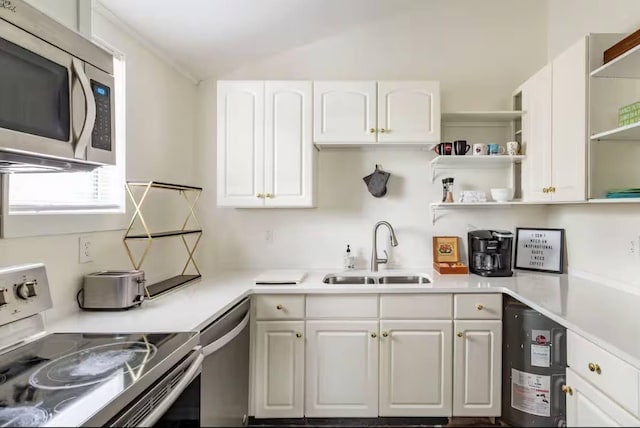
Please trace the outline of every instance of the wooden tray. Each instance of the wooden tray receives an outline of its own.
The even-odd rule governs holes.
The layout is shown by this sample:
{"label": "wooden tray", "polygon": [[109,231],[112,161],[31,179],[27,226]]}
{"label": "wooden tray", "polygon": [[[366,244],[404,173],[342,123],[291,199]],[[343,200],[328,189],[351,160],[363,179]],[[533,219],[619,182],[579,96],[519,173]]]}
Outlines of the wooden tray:
{"label": "wooden tray", "polygon": [[607,63],[631,49],[640,44],[640,30],[638,30],[623,39],[606,50],[604,51],[603,58],[603,64]]}
{"label": "wooden tray", "polygon": [[433,262],[433,267],[438,273],[443,274],[468,274],[469,270],[467,266],[463,264],[460,266],[453,266],[453,263],[449,263],[443,262],[439,263],[437,262]]}

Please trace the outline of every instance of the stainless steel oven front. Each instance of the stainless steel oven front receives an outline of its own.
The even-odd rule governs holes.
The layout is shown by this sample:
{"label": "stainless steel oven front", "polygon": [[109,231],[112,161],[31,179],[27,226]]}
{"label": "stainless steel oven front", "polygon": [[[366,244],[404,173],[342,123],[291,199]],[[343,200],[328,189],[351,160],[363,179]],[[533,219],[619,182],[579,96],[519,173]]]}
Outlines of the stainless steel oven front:
{"label": "stainless steel oven front", "polygon": [[116,159],[113,60],[112,55],[23,2],[13,0],[14,10],[0,8],[0,100],[0,166],[13,172],[37,170],[38,165],[44,169],[89,170],[98,166],[114,164]]}

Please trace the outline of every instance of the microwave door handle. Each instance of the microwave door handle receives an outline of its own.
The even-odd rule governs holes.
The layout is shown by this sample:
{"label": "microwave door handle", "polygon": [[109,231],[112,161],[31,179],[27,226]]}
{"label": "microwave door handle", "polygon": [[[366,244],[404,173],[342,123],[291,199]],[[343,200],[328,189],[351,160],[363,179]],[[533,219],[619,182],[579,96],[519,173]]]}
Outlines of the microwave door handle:
{"label": "microwave door handle", "polygon": [[87,147],[95,124],[96,116],[96,107],[94,98],[89,80],[84,71],[82,62],[76,58],[72,58],[72,68],[79,81],[84,94],[86,115],[82,129],[78,137],[75,145],[74,154],[75,158],[81,159],[85,157],[85,151]]}

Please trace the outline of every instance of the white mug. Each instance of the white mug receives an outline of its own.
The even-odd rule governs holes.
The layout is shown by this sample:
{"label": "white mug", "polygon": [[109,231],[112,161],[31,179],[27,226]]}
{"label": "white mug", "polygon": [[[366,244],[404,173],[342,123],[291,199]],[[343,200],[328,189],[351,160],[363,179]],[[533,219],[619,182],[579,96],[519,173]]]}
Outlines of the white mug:
{"label": "white mug", "polygon": [[519,154],[520,146],[519,142],[515,141],[510,141],[506,143],[507,150],[507,154],[511,156],[515,156]]}
{"label": "white mug", "polygon": [[477,143],[473,144],[473,155],[487,155],[488,153],[488,148],[486,144],[480,143]]}

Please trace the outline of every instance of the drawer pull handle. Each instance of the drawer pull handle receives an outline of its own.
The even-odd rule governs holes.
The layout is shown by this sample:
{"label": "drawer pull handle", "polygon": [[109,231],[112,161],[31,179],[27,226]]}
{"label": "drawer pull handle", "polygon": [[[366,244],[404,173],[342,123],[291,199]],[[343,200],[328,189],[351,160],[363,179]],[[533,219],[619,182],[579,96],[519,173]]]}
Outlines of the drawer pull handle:
{"label": "drawer pull handle", "polygon": [[590,363],[592,362],[588,363],[588,369],[592,372],[594,372],[598,374],[601,374],[601,370],[600,366],[596,363]]}
{"label": "drawer pull handle", "polygon": [[573,395],[573,391],[572,387],[571,387],[567,385],[562,385],[561,390],[566,394]]}
{"label": "drawer pull handle", "polygon": [[296,337],[299,338],[303,337],[302,336],[302,333],[298,332],[297,334],[296,332]]}
{"label": "drawer pull handle", "polygon": [[282,304],[278,304],[276,307],[277,310],[281,310],[283,309],[283,305]]}
{"label": "drawer pull handle", "polygon": [[462,331],[461,331],[457,333],[457,336],[460,338],[462,338],[464,334],[463,333]]}
{"label": "drawer pull handle", "polygon": [[484,306],[481,304],[477,304],[476,307],[478,311],[479,309],[479,311],[484,309]]}
{"label": "drawer pull handle", "polygon": [[372,338],[376,338],[377,337],[377,333],[373,332],[372,331],[371,336]]}
{"label": "drawer pull handle", "polygon": [[386,331],[382,333],[382,336],[386,338],[387,337],[389,336],[388,331],[387,333]]}

